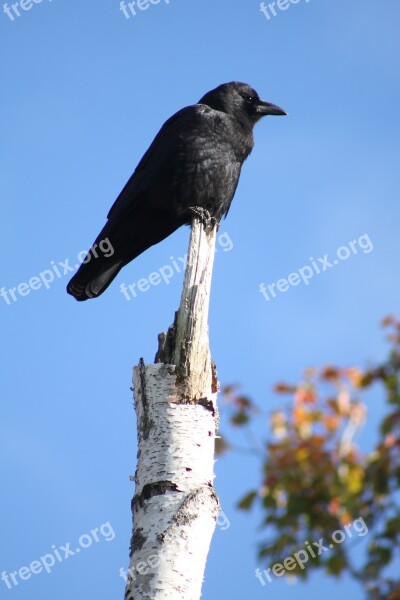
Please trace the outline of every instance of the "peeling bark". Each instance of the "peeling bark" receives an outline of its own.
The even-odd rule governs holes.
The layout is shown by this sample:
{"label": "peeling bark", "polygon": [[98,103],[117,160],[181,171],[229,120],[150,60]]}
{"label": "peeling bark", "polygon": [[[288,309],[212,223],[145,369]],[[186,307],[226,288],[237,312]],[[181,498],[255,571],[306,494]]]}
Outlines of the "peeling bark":
{"label": "peeling bark", "polygon": [[218,388],[215,366],[211,361],[208,336],[208,310],[215,245],[216,229],[207,232],[198,220],[193,220],[189,252],[180,307],[168,332],[159,335],[159,346],[154,364],[145,365],[142,359],[134,371],[134,393],[138,427],[138,458],[135,478],[136,488],[132,502],[133,528],[128,579],[125,595],[125,600],[199,600],[206,560],[219,509],[218,499],[213,487],[214,445],[218,418],[216,400]]}

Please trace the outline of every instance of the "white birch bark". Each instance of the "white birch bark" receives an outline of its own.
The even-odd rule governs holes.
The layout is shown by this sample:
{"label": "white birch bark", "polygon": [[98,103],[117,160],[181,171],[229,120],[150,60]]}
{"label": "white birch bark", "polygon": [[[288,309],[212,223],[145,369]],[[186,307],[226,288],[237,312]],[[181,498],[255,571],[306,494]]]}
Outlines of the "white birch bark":
{"label": "white birch bark", "polygon": [[208,330],[208,310],[215,245],[216,228],[207,233],[196,218],[193,223],[180,308],[168,333],[159,335],[159,347],[155,364],[145,365],[142,359],[134,371],[134,393],[138,427],[138,459],[135,477],[136,489],[132,503],[133,525],[130,564],[125,595],[126,600],[199,600],[206,560],[219,509],[218,500],[213,487],[214,446],[217,423],[217,382],[209,351]]}

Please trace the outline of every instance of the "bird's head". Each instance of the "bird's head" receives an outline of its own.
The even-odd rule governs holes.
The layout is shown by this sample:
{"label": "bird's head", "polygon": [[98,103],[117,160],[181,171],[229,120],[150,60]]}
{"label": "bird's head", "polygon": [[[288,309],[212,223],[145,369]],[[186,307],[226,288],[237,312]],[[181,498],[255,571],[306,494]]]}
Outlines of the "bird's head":
{"label": "bird's head", "polygon": [[239,121],[244,122],[252,126],[262,117],[268,115],[284,115],[288,114],[284,110],[277,106],[268,102],[261,100],[256,91],[250,86],[246,84],[238,82],[232,82],[221,85],[203,96],[199,102],[217,110],[224,112],[237,118]]}

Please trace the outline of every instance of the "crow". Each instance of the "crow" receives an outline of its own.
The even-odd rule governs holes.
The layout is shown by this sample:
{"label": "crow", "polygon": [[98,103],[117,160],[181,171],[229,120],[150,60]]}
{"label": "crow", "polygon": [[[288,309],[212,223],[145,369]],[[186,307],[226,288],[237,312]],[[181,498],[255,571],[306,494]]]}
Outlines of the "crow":
{"label": "crow", "polygon": [[[249,155],[254,145],[253,128],[256,122],[265,115],[287,115],[285,111],[276,105],[263,101],[251,86],[238,82],[231,82],[222,85],[205,94],[198,103],[182,109],[167,120],[140,161],[136,169],[115,201],[108,214],[108,220],[77,271],[68,284],[66,291],[80,301],[97,297],[103,293],[123,267],[150,247],[160,242],[183,225],[190,225],[195,216],[206,226],[218,225],[222,217],[227,215],[237,187],[243,163]],[[105,245],[113,250],[107,253],[99,252]]]}

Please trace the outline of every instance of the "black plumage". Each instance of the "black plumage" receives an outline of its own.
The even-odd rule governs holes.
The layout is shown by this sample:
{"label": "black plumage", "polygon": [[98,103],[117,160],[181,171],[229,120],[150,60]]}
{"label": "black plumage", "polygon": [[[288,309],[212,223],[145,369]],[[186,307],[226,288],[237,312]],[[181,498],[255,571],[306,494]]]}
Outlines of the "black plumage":
{"label": "black plumage", "polygon": [[246,84],[234,82],[220,86],[206,94],[197,104],[184,108],[167,120],[142,158],[133,174],[109,211],[107,222],[93,244],[101,247],[101,242],[107,239],[114,253],[90,252],[67,286],[67,292],[80,301],[100,296],[123,267],[151,246],[163,240],[182,225],[191,223],[194,215],[198,215],[205,223],[218,223],[228,211],[237,187],[242,165],[253,148],[253,126],[263,115],[285,115],[285,111],[274,105],[261,100],[255,90]]}

